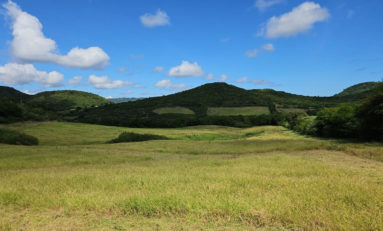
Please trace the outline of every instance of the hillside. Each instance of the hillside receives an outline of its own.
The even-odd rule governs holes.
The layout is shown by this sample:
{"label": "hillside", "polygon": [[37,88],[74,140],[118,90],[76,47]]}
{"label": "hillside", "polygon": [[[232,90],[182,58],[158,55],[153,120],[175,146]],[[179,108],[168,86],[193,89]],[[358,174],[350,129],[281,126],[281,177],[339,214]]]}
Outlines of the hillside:
{"label": "hillside", "polygon": [[0,86],[0,102],[8,101],[15,102],[21,102],[26,100],[30,98],[30,95],[23,93],[13,88],[4,86]]}
{"label": "hillside", "polygon": [[6,123],[27,120],[31,120],[40,121],[56,119],[61,117],[58,113],[64,112],[73,109],[104,105],[110,103],[109,101],[97,95],[85,92],[77,91],[56,91],[44,92],[34,95],[29,95],[21,92],[13,88],[9,87],[0,86],[0,123]]}
{"label": "hillside", "polygon": [[357,95],[366,97],[365,96],[370,93],[371,93],[372,89],[376,87],[377,86],[377,82],[366,82],[358,84],[352,86],[345,89],[341,92],[335,95],[336,97],[353,96]]}
{"label": "hillside", "polygon": [[[84,122],[102,124],[130,126],[177,126],[174,124],[191,125],[205,123],[210,124],[211,120],[205,121],[208,116],[209,108],[225,108],[236,107],[237,112],[240,107],[250,107],[259,106],[268,107],[271,112],[283,108],[288,108],[297,111],[317,110],[321,108],[334,106],[340,103],[359,103],[364,98],[364,94],[357,92],[346,95],[327,97],[314,97],[297,95],[271,89],[253,90],[247,90],[231,85],[224,83],[210,83],[185,91],[165,96],[148,98],[132,102],[106,105],[102,107],[95,108],[82,111],[77,114],[77,121]],[[168,114],[159,114],[154,112],[165,107]],[[268,118],[262,123],[270,123],[274,118]],[[182,113],[187,110],[191,110],[195,113]],[[238,115],[249,115],[246,112]],[[201,122],[201,117],[205,120]],[[226,124],[221,121],[220,124]],[[173,106],[174,110],[170,110]]]}
{"label": "hillside", "polygon": [[101,106],[110,103],[108,100],[98,95],[86,92],[70,90],[64,90],[60,91],[50,91],[39,93],[33,96],[29,99],[29,103],[35,104],[55,111],[64,111],[72,109],[89,107],[96,106]]}

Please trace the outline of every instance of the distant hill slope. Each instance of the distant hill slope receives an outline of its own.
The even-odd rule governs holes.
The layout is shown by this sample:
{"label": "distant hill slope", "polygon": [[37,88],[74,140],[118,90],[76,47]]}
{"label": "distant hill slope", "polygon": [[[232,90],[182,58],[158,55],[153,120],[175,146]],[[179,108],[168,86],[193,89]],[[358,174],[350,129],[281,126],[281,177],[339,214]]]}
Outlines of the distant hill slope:
{"label": "distant hill slope", "polygon": [[86,92],[70,90],[64,90],[60,91],[49,91],[36,94],[29,98],[28,102],[34,104],[56,111],[63,111],[77,108],[78,107],[83,108],[95,106],[101,106],[110,103],[108,100],[98,95]]}
{"label": "distant hill slope", "polygon": [[97,95],[90,93],[78,91],[54,91],[44,92],[34,95],[29,95],[21,92],[13,88],[9,87],[0,86],[0,123],[6,123],[27,120],[48,120],[61,118],[60,113],[78,108],[78,107],[83,108],[95,106],[100,106],[111,103],[109,101]]}
{"label": "distant hill slope", "polygon": [[[199,118],[206,117],[209,107],[236,107],[259,106],[265,106],[269,107],[270,111],[275,111],[275,107],[299,108],[313,110],[328,106],[334,106],[340,103],[359,103],[365,97],[365,93],[358,91],[345,95],[337,95],[329,97],[316,97],[297,95],[271,89],[253,90],[247,90],[231,85],[224,83],[210,83],[188,90],[174,94],[158,97],[146,98],[138,101],[107,105],[97,108],[81,111],[77,118],[83,122],[120,125],[125,125],[129,126],[129,121],[133,124],[140,124],[133,121],[153,120],[160,118],[160,120],[169,120],[169,124],[174,122],[170,121],[172,117],[175,120],[182,120],[183,118],[192,117]],[[159,108],[169,108],[172,107],[182,107],[187,108],[195,112],[195,115],[168,114],[164,115],[159,115],[153,112]],[[373,85],[368,86],[373,87]]]}
{"label": "distant hill slope", "polygon": [[4,86],[0,86],[0,101],[6,101],[4,100],[15,102],[19,102],[24,101],[30,98],[30,95],[23,93],[13,88]]}
{"label": "distant hill slope", "polygon": [[371,93],[372,89],[376,87],[378,83],[376,82],[365,82],[363,83],[357,84],[352,86],[345,89],[341,92],[335,95],[335,96],[340,97],[356,95],[364,95],[364,96],[370,93]]}
{"label": "distant hill slope", "polygon": [[123,97],[121,98],[112,98],[108,99],[110,102],[115,103],[121,103],[135,101],[142,99],[144,98],[135,98],[133,97],[129,98]]}

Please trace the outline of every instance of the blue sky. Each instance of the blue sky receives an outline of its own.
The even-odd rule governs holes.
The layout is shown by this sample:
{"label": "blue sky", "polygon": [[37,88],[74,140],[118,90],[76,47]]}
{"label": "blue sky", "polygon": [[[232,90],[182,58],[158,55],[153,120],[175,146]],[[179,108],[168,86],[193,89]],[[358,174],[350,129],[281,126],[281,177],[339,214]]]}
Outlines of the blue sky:
{"label": "blue sky", "polygon": [[0,46],[0,84],[13,87],[24,92],[33,93],[49,90],[74,89],[92,92],[105,97],[144,97],[164,95],[191,88],[210,82],[224,81],[246,89],[269,88],[300,94],[326,96],[334,94],[353,84],[368,81],[381,81],[383,76],[383,0],[325,0],[309,1],[287,0],[200,1],[152,0],[107,1],[101,0],[68,0],[64,1],[48,0],[15,0],[11,1],[1,1]]}

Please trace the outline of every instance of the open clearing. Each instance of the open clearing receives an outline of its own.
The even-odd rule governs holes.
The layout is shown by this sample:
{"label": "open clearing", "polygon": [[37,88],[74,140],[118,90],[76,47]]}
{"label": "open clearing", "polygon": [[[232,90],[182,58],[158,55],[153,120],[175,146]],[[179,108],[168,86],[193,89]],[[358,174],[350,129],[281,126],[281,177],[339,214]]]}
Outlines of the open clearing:
{"label": "open clearing", "polygon": [[[217,126],[200,126],[176,129],[143,129],[54,122],[13,124],[5,126],[40,138],[40,145],[32,147],[6,145],[0,144],[0,230],[299,230],[383,230],[383,145],[375,143],[353,143],[346,141],[324,140],[300,136],[281,127],[266,126],[243,129]],[[172,139],[131,143],[105,144],[123,131],[164,135]]]}
{"label": "open clearing", "polygon": [[268,107],[262,106],[251,106],[247,107],[209,107],[207,113],[210,116],[229,116],[242,115],[244,116],[249,115],[253,115],[270,114]]}

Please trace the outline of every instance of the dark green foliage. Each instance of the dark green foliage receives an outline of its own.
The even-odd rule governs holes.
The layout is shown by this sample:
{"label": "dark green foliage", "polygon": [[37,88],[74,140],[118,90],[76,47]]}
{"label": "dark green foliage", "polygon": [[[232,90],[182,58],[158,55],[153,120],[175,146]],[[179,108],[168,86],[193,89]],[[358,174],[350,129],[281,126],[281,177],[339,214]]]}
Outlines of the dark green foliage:
{"label": "dark green foliage", "polygon": [[167,140],[168,138],[164,136],[149,134],[141,134],[130,132],[122,132],[118,137],[118,138],[111,140],[110,143],[132,142],[138,142],[152,140]]}
{"label": "dark green foliage", "polygon": [[19,145],[38,145],[39,142],[37,138],[20,132],[7,129],[0,128],[0,143],[10,144]]}
{"label": "dark green foliage", "polygon": [[361,106],[357,115],[361,122],[361,131],[362,135],[368,139],[373,140],[383,140],[383,81],[377,85],[374,91],[370,96],[366,98]]}

